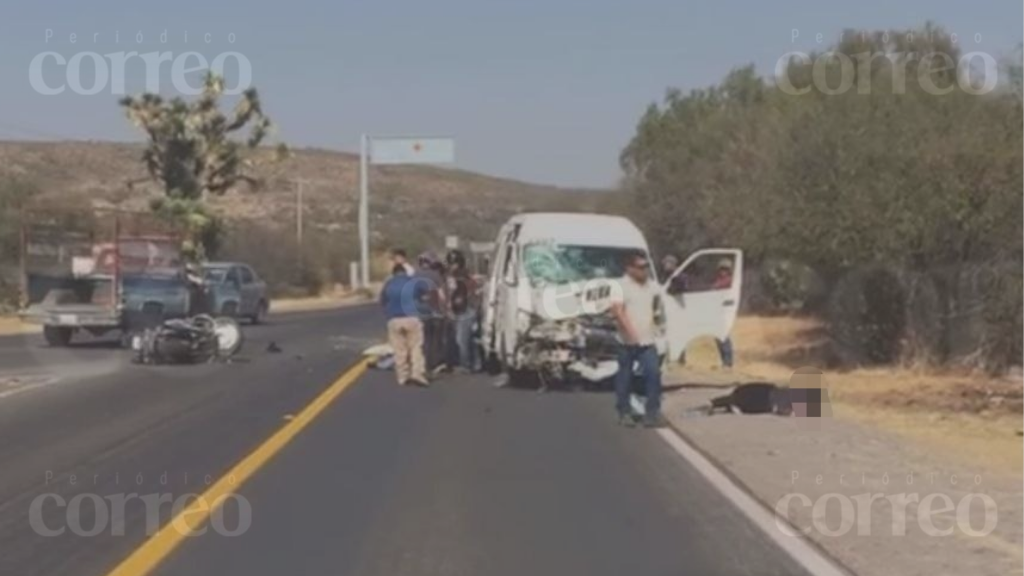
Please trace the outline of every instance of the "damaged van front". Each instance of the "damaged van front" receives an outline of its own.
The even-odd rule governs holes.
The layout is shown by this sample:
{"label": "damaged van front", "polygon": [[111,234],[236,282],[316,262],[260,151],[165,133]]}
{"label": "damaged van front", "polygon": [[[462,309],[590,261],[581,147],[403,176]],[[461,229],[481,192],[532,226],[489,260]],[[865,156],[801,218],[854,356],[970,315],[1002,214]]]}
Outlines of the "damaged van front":
{"label": "damaged van front", "polygon": [[[540,213],[515,215],[499,232],[485,300],[482,341],[490,364],[511,373],[526,371],[538,373],[544,381],[580,378],[598,383],[615,375],[618,369],[617,356],[621,347],[617,327],[609,311],[621,289],[618,281],[625,275],[624,263],[629,255],[640,253],[650,259],[645,237],[631,221],[621,217],[593,214]],[[738,283],[728,291],[721,291],[711,300],[701,296],[699,309],[687,309],[686,294],[671,294],[663,287],[655,312],[662,335],[658,345],[660,353],[678,355],[690,340],[699,335],[724,336],[731,327],[738,298]],[[678,276],[689,263],[708,256],[728,256],[740,263],[737,250],[704,250],[691,257],[672,277]],[[658,282],[652,269],[651,281]]]}
{"label": "damaged van front", "polygon": [[623,275],[622,263],[628,254],[641,250],[645,251],[644,247],[595,246],[546,242],[534,242],[523,245],[524,290],[528,295],[519,308],[519,320],[516,332],[517,352],[516,365],[558,379],[576,376],[593,381],[605,380],[616,373],[619,343],[616,326],[608,310],[620,288],[617,279]]}

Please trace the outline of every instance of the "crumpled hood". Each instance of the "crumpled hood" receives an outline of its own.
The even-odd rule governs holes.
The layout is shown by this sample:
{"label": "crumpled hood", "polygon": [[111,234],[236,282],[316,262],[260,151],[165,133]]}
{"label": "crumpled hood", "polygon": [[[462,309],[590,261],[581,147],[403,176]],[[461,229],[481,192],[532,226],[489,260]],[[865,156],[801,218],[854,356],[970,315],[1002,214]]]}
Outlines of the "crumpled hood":
{"label": "crumpled hood", "polygon": [[546,286],[532,289],[530,293],[530,301],[533,314],[547,320],[563,320],[582,316],[606,313],[611,306],[613,290],[619,289],[614,280],[606,279],[589,280],[589,281]]}

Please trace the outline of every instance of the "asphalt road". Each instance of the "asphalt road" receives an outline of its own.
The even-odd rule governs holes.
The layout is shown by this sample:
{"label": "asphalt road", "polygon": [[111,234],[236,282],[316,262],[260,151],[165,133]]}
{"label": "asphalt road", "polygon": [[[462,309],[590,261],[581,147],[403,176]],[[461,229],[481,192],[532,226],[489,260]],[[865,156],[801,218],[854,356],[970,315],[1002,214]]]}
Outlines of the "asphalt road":
{"label": "asphalt road", "polygon": [[[340,396],[237,491],[216,528],[188,538],[161,561],[155,574],[241,576],[294,574],[465,575],[792,575],[804,573],[654,433],[616,427],[609,395],[597,393],[547,393],[493,388],[483,376],[450,376],[426,390],[397,387],[388,373],[370,371]],[[236,363],[182,367],[143,367],[127,364],[125,352],[97,343],[62,352],[39,347],[34,337],[0,338],[0,374],[47,379],[39,386],[0,399],[0,575],[104,576],[174,515],[170,500],[203,491],[284,425],[358,360],[358,352],[382,336],[382,318],[373,306],[277,316],[268,325],[246,328],[247,345]],[[150,510],[138,499],[125,503],[122,526],[112,502],[129,494],[153,497],[169,494],[167,503]],[[279,344],[283,353],[266,352],[270,340]],[[227,536],[242,524],[241,535]]]}

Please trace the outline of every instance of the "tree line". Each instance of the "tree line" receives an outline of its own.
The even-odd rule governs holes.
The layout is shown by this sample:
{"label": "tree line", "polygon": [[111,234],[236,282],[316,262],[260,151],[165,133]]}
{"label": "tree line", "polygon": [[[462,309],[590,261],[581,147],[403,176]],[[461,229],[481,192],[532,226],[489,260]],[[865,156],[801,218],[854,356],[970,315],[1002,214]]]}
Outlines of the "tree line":
{"label": "tree line", "polygon": [[659,252],[678,252],[710,245],[741,246],[759,273],[769,308],[782,305],[827,316],[841,354],[858,364],[906,359],[969,363],[995,369],[1021,360],[1022,186],[1021,59],[1001,63],[997,84],[986,84],[982,73],[945,31],[930,24],[919,29],[869,32],[848,30],[829,50],[792,59],[781,66],[779,78],[763,78],[750,66],[734,69],[717,85],[689,91],[669,90],[661,104],[652,104],[641,117],[635,135],[622,153],[624,208],[645,227]]}

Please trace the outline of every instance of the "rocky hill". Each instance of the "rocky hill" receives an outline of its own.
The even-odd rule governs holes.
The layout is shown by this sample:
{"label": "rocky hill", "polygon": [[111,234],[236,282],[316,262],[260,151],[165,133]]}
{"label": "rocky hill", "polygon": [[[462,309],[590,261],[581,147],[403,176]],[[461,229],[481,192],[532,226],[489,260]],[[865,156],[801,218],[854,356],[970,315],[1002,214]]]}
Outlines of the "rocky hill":
{"label": "rocky hill", "polygon": [[[469,232],[505,219],[509,214],[526,210],[574,210],[595,205],[595,194],[492,177],[460,170],[421,166],[383,166],[372,168],[372,214],[376,220],[393,220],[420,228],[442,224],[446,233],[452,226]],[[11,175],[30,181],[41,189],[43,199],[59,198],[72,203],[86,202],[96,207],[145,208],[149,197],[159,192],[151,183],[143,182],[130,187],[126,183],[146,178],[140,159],[142,147],[136,144],[97,142],[0,142],[0,176]],[[232,218],[254,219],[273,223],[294,222],[297,187],[304,182],[305,221],[311,226],[344,228],[355,224],[358,193],[358,157],[352,154],[315,149],[298,149],[293,157],[265,174],[267,187],[258,191],[238,190],[212,202],[221,212]]]}
{"label": "rocky hill", "polygon": [[[379,252],[398,244],[413,250],[442,247],[444,236],[452,233],[469,240],[492,240],[500,223],[516,212],[546,210],[572,211],[596,209],[606,195],[592,191],[565,189],[491,177],[461,170],[427,166],[377,166],[371,171],[371,222],[374,249]],[[355,256],[358,201],[358,157],[352,154],[316,149],[293,150],[293,157],[262,174],[266,183],[260,191],[236,190],[210,202],[229,222],[225,257],[253,257],[253,246],[262,246],[261,251],[278,250],[283,260],[295,260],[300,251],[294,245],[299,189],[302,185],[304,242],[313,245],[304,252],[331,250],[332,279],[344,278],[348,259]],[[143,149],[139,144],[96,142],[0,142],[0,177],[15,177],[40,189],[33,203],[146,210],[150,199],[161,192],[148,180],[140,159]]]}

